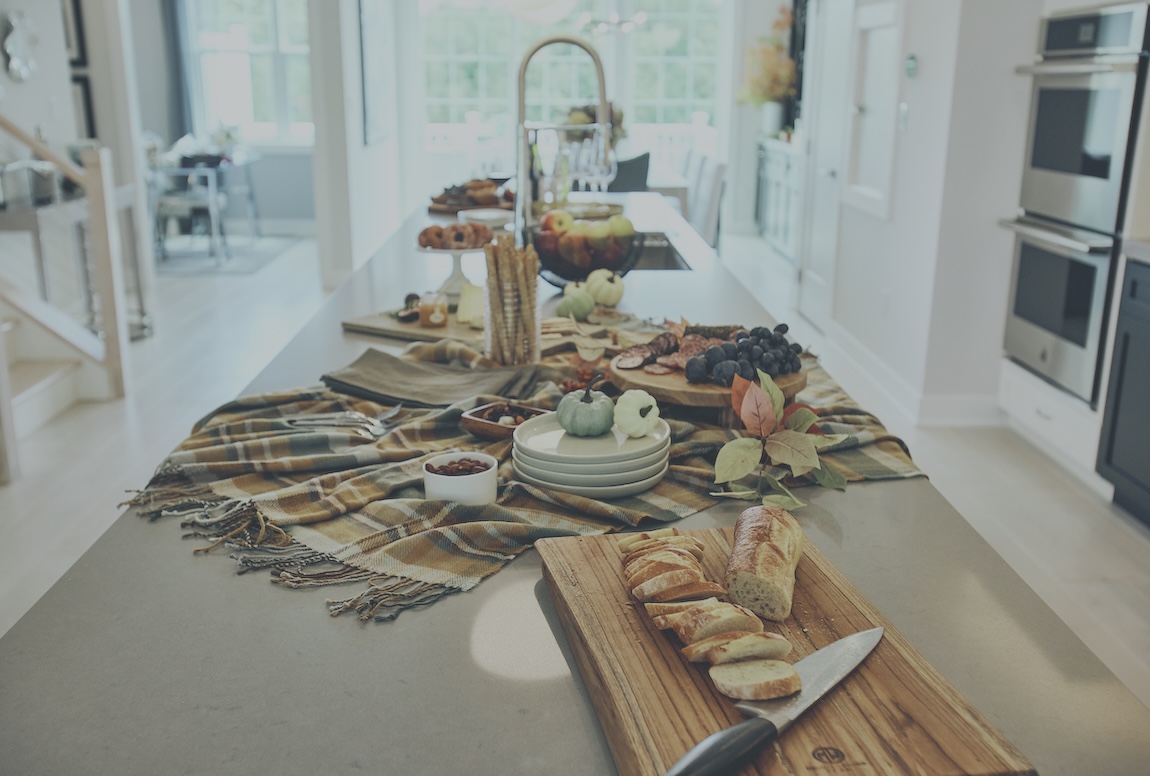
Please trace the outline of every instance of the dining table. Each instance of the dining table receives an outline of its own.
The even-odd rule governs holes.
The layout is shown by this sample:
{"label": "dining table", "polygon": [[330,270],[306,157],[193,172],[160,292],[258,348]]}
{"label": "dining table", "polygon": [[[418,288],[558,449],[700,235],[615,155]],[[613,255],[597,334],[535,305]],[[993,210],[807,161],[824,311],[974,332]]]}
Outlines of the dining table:
{"label": "dining table", "polygon": [[[528,550],[474,588],[382,623],[327,615],[331,588],[282,589],[260,573],[239,574],[226,553],[197,554],[172,520],[144,521],[129,507],[0,641],[0,773],[27,776],[63,774],[437,774],[591,776],[619,773],[606,735],[617,721],[601,718],[561,619],[537,549]],[[925,478],[853,483],[844,490],[804,487],[801,519],[807,539],[1041,774],[1145,774],[1150,760],[1150,712]],[[436,288],[453,271],[452,258],[418,252],[416,234],[435,219],[422,207],[414,210],[382,248],[353,274],[243,391],[244,396],[309,386],[373,348],[399,355],[408,342],[345,330],[348,318],[398,308],[407,294]],[[640,317],[716,324],[776,321],[728,271],[685,221],[656,192],[613,195],[639,230],[660,234],[682,259],[678,269],[635,268],[628,273],[620,309]],[[683,529],[730,528],[746,502],[725,501],[681,520]],[[467,255],[462,268],[477,284],[484,280],[483,256]],[[539,294],[546,311],[563,292],[540,280]],[[845,763],[836,773],[869,773]]]}

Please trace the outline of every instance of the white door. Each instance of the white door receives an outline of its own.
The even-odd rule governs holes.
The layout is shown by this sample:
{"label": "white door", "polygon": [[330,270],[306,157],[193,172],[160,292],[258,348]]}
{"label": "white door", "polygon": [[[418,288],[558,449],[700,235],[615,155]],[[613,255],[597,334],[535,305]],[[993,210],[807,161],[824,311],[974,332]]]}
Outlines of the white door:
{"label": "white door", "polygon": [[821,331],[831,319],[836,261],[842,168],[849,117],[851,49],[855,0],[812,0],[809,9],[807,50],[810,79],[804,90],[804,117],[809,137],[807,180],[808,202],[803,211],[804,249],[801,254],[798,301],[799,312]]}

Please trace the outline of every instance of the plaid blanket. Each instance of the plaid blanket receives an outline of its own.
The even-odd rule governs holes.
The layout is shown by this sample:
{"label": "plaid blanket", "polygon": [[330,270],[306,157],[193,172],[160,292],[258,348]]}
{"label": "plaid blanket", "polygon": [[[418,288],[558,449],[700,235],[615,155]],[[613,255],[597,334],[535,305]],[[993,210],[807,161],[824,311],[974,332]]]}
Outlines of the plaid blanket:
{"label": "plaid blanket", "polygon": [[[718,450],[740,432],[672,418],[671,466],[661,483],[645,493],[606,502],[537,487],[516,480],[511,460],[512,441],[484,442],[459,429],[461,413],[500,397],[481,394],[445,407],[419,408],[391,406],[317,387],[241,398],[223,405],[196,423],[190,436],[164,461],[146,487],[128,502],[149,519],[176,515],[190,534],[209,540],[197,553],[225,545],[243,571],[267,570],[273,582],[290,588],[357,582],[364,587],[353,596],[327,601],[333,615],[355,610],[361,619],[390,620],[408,608],[427,605],[448,594],[469,590],[544,537],[599,534],[637,525],[643,520],[674,521],[716,504],[713,465]],[[826,433],[849,433],[851,438],[823,456],[850,480],[902,478],[921,475],[901,442],[886,434],[878,420],[858,409],[811,359],[807,388],[800,398],[816,407]],[[498,502],[484,507],[423,499],[422,462],[431,455],[454,450],[482,450],[500,460]],[[488,368],[491,363],[462,343],[414,343],[405,353],[406,359]],[[563,395],[554,380],[547,380],[523,404],[552,410]],[[362,413],[380,423],[374,434],[349,425],[345,413]],[[555,356],[552,375],[575,370]]]}

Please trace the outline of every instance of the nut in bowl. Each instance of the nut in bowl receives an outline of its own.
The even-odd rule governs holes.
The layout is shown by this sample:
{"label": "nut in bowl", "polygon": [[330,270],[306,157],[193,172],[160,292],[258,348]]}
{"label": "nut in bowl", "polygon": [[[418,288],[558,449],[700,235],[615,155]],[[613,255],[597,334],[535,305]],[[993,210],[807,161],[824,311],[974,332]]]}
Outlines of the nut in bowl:
{"label": "nut in bowl", "polygon": [[441,454],[426,460],[423,465],[425,496],[428,500],[452,501],[466,505],[483,505],[493,503],[497,497],[498,473],[498,460],[488,454],[477,452],[455,452]]}
{"label": "nut in bowl", "polygon": [[460,424],[463,429],[480,438],[495,440],[511,438],[516,427],[527,420],[540,415],[549,414],[552,410],[544,410],[500,401],[483,405],[464,412],[461,417]]}
{"label": "nut in bowl", "polygon": [[576,221],[563,210],[552,210],[545,214],[537,227],[531,229],[530,240],[539,256],[543,277],[554,285],[563,286],[568,282],[584,280],[594,269],[609,269],[622,276],[636,265],[643,251],[644,239],[625,216],[615,215],[606,220],[592,221]]}

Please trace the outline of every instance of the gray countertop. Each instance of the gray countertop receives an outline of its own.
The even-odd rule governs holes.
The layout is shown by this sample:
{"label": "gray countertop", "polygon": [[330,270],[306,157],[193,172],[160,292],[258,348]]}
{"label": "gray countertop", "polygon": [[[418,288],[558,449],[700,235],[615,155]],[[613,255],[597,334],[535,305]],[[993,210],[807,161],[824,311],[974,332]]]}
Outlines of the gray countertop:
{"label": "gray countertop", "polygon": [[[258,573],[239,576],[223,553],[195,557],[174,521],[150,522],[125,514],[0,641],[0,774],[303,774],[308,773],[585,775],[615,773],[614,764],[542,579],[538,554],[529,551],[479,587],[381,625],[328,617],[323,602],[343,589],[283,590]],[[852,485],[845,493],[806,488],[807,507],[800,514],[807,536],[1043,774],[1144,774],[1150,755],[1150,711],[1137,701],[924,478]],[[371,263],[357,272],[248,389],[247,393],[315,384],[324,370],[343,365],[368,346],[399,345],[340,331],[340,320],[397,305],[406,291],[424,288],[449,272],[409,249],[423,219],[414,217]],[[765,313],[714,261],[698,272],[641,272],[629,274],[624,305],[645,315],[681,314],[706,324],[769,319]],[[726,504],[684,520],[684,527],[730,526],[741,505]]]}
{"label": "gray countertop", "polygon": [[1122,247],[1122,251],[1128,258],[1144,264],[1150,264],[1150,238],[1131,238],[1123,240]]}

